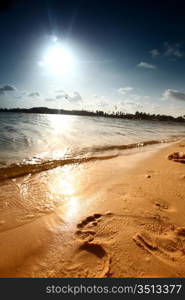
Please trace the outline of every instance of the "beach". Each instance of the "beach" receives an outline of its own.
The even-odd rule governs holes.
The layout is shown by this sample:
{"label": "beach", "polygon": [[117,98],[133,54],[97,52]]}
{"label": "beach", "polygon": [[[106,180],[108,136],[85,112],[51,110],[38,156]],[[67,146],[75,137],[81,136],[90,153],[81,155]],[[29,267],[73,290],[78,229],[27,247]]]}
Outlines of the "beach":
{"label": "beach", "polygon": [[151,146],[147,146],[138,151],[108,159],[99,159],[83,163],[70,164],[36,173],[0,181],[0,277],[57,277],[62,278],[91,277],[95,278],[114,277],[185,277],[185,226],[184,222],[185,208],[185,164],[168,159],[168,155],[174,152],[185,152],[185,141],[181,140],[174,143]]}

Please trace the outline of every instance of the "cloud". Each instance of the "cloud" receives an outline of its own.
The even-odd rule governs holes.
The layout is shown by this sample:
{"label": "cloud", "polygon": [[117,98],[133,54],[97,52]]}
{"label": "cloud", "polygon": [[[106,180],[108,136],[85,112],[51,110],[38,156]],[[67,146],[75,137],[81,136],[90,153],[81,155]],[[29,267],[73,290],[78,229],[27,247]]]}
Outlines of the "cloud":
{"label": "cloud", "polygon": [[150,52],[153,58],[154,57],[155,57],[160,55],[160,51],[157,49],[152,49]]}
{"label": "cloud", "polygon": [[60,99],[64,99],[65,98],[65,94],[58,94],[60,95],[56,95],[56,99],[59,100]]}
{"label": "cloud", "polygon": [[40,93],[38,92],[32,92],[27,95],[29,97],[40,97]]}
{"label": "cloud", "polygon": [[108,106],[109,104],[109,100],[107,96],[101,96],[98,100],[97,105],[98,103],[98,107],[100,107],[104,108]]}
{"label": "cloud", "polygon": [[181,49],[182,47],[182,43],[171,44],[167,42],[166,41],[163,45],[163,49],[160,50],[156,49],[152,49],[150,52],[152,56],[153,57],[160,56],[164,56],[173,57],[182,58],[185,54],[185,52]]}
{"label": "cloud", "polygon": [[66,95],[68,100],[71,101],[76,101],[74,102],[78,101],[82,101],[82,97],[81,96],[78,92],[75,91],[71,94],[73,95]]}
{"label": "cloud", "polygon": [[137,66],[142,68],[151,69],[156,69],[156,66],[146,62],[140,62]]}
{"label": "cloud", "polygon": [[7,84],[5,85],[0,87],[0,94],[4,94],[6,92],[12,91],[16,91],[16,88],[14,86]]}
{"label": "cloud", "polygon": [[139,103],[133,102],[124,102],[124,104],[132,106],[132,107],[141,108],[144,106]]}
{"label": "cloud", "polygon": [[130,101],[124,101],[120,102],[120,108],[118,108],[126,113],[134,113],[140,109],[143,109],[145,106],[142,104],[138,102]]}
{"label": "cloud", "polygon": [[126,87],[122,88],[119,88],[118,91],[122,94],[124,95],[132,91],[133,89],[133,87]]}
{"label": "cloud", "polygon": [[126,95],[125,99],[122,99],[120,103],[121,107],[124,111],[129,113],[133,113],[138,110],[146,110],[150,111],[152,100],[149,96],[140,94],[130,93]]}
{"label": "cloud", "polygon": [[84,108],[88,110],[101,110],[108,111],[108,109],[112,109],[112,103],[109,97],[108,97],[104,95],[100,95],[94,94],[89,97],[89,101],[84,101],[82,100]]}
{"label": "cloud", "polygon": [[162,100],[166,100],[171,99],[176,100],[185,101],[185,93],[177,91],[178,90],[168,89],[163,93],[163,95]]}
{"label": "cloud", "polygon": [[64,92],[66,91],[61,91],[61,93],[57,95],[56,94],[56,98],[57,100],[61,99],[65,99],[69,101],[70,102],[75,102],[82,101],[82,98],[80,94],[78,93],[80,92],[75,91],[71,94]]}
{"label": "cloud", "polygon": [[51,98],[45,98],[45,101],[51,102],[56,100],[52,98]]}
{"label": "cloud", "polygon": [[22,95],[18,95],[20,96],[16,96],[13,98],[17,99],[21,99],[22,97]]}
{"label": "cloud", "polygon": [[165,42],[164,45],[165,49],[164,54],[164,56],[174,56],[180,58],[184,56],[184,52],[179,48],[181,48],[181,44],[180,43],[172,44],[174,45],[167,43],[169,42]]}
{"label": "cloud", "polygon": [[65,93],[65,91],[63,90],[57,90],[54,92],[59,93]]}
{"label": "cloud", "polygon": [[64,99],[68,100],[69,96],[66,92],[62,91],[61,92],[60,94],[56,95],[56,99],[59,100],[60,99]]}
{"label": "cloud", "polygon": [[58,93],[59,94],[54,97],[58,100],[61,99],[67,99],[68,97],[67,93],[63,90],[58,90],[54,91]]}

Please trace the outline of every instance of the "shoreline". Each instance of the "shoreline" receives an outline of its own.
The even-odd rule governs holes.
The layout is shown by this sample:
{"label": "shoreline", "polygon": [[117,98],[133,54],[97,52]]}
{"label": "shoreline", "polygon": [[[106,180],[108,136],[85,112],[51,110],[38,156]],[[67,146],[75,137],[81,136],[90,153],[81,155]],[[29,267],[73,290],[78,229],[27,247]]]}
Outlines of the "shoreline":
{"label": "shoreline", "polygon": [[[0,181],[4,180],[13,179],[23,176],[34,175],[34,174],[53,169],[67,165],[89,163],[87,162],[102,160],[107,160],[139,152],[150,151],[150,146],[157,146],[162,147],[166,144],[170,144],[179,140],[180,139],[172,139],[151,140],[134,143],[123,145],[109,145],[101,147],[94,147],[93,150],[88,148],[84,152],[82,156],[81,153],[76,153],[76,156],[72,157],[70,155],[66,157],[61,155],[59,155],[59,151],[54,151],[50,154],[46,152],[44,153],[35,155],[31,158],[25,158],[19,161],[10,163],[5,163],[0,162]],[[94,155],[90,153],[93,151]],[[145,149],[143,148],[148,147]]]}
{"label": "shoreline", "polygon": [[182,140],[170,145],[164,145],[157,150],[153,148],[152,152],[143,152],[130,155],[117,157],[106,161],[95,161],[84,164],[68,165],[29,176],[25,176],[15,179],[1,182],[0,211],[0,233],[1,237],[0,254],[0,277],[123,277],[185,277],[185,226],[184,222],[185,206],[183,202],[185,191],[185,165],[168,159],[167,156],[173,152],[185,151],[185,142]]}
{"label": "shoreline", "polygon": [[185,118],[182,116],[163,115],[159,115],[142,112],[136,111],[135,114],[129,113],[119,112],[109,113],[105,111],[98,111],[74,110],[69,110],[53,108],[43,107],[34,107],[30,108],[0,108],[0,113],[7,113],[30,114],[34,114],[55,115],[84,116],[87,117],[98,117],[117,119],[135,120],[142,121],[172,122],[183,123],[185,122]]}

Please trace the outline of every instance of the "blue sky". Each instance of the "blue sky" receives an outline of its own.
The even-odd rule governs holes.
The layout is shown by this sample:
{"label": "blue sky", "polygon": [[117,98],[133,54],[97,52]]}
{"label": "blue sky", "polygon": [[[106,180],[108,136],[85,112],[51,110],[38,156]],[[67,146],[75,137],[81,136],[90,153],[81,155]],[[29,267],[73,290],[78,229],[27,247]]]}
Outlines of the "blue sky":
{"label": "blue sky", "polygon": [[55,0],[27,1],[8,1],[0,7],[0,107],[23,107],[44,106],[71,109],[105,110],[106,111],[119,110],[133,113],[137,110],[153,113],[161,113],[175,115],[185,115],[185,87],[184,83],[185,73],[185,6],[184,1],[137,1],[133,0],[129,1],[94,1],[90,3],[86,1],[59,1]]}

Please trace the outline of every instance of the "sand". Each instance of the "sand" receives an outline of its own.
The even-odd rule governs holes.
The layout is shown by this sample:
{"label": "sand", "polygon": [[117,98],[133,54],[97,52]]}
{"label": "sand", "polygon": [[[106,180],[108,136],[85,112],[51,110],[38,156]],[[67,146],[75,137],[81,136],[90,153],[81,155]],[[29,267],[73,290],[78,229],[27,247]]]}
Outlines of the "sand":
{"label": "sand", "polygon": [[31,175],[25,176],[10,180],[0,181],[0,277],[126,277],[185,277],[185,168],[184,161],[185,141],[180,141],[167,146],[145,147],[144,151],[139,150],[135,153],[125,155],[105,161],[101,160],[86,163],[69,165]]}

